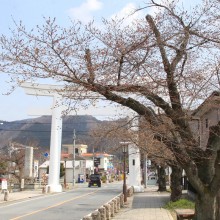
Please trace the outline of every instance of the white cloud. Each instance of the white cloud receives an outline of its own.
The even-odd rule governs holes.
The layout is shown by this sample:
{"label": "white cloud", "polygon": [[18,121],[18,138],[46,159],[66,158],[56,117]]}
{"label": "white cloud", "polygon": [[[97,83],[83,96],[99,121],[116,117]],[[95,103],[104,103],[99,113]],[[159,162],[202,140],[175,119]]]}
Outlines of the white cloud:
{"label": "white cloud", "polygon": [[144,17],[143,13],[141,12],[143,11],[139,11],[135,12],[135,11],[137,8],[135,4],[133,3],[128,3],[127,5],[118,12],[112,15],[111,18],[113,19],[117,18],[119,19],[123,19],[123,18],[125,19],[125,23],[129,24],[130,23],[133,21]]}
{"label": "white cloud", "polygon": [[103,5],[103,3],[99,0],[87,0],[80,5],[80,6],[72,8],[68,11],[69,16],[73,19],[79,20],[83,22],[84,23],[86,23],[92,20],[93,18],[92,12],[97,11],[102,9]]}
{"label": "white cloud", "polygon": [[[164,9],[160,7],[151,7],[148,13],[152,15],[153,16],[154,16],[160,12],[162,12]],[[189,4],[189,2],[185,0],[181,0],[178,2],[179,6],[183,6],[182,5],[184,6],[185,3],[187,7],[188,6],[192,3],[194,3],[198,0],[191,1]],[[162,0],[158,0],[157,3],[160,4],[165,5],[174,3],[173,2],[173,0],[165,0],[167,1]]]}

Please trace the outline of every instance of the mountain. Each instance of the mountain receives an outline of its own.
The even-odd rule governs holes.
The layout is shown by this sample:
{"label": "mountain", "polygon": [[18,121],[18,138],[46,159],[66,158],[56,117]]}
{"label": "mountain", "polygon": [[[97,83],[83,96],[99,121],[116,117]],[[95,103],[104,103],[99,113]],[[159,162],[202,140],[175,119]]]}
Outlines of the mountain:
{"label": "mountain", "polygon": [[[9,142],[15,142],[26,145],[33,146],[37,146],[43,149],[49,149],[50,144],[51,124],[51,116],[40,116],[42,117],[21,120],[9,122],[5,121],[0,121],[0,148],[4,148],[4,147],[8,146]],[[92,116],[85,115],[87,116],[67,116],[63,117],[62,134],[62,144],[71,144],[73,141],[73,131],[75,128],[76,138],[76,144],[87,144],[91,148],[94,141],[92,137],[88,134],[99,124],[106,123],[106,121],[101,121]]]}

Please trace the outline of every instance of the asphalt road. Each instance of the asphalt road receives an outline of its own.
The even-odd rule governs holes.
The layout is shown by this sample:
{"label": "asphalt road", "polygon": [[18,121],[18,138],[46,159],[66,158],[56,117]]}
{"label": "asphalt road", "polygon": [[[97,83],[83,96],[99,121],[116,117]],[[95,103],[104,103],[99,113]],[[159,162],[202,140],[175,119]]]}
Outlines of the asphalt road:
{"label": "asphalt road", "polygon": [[0,219],[3,220],[61,220],[80,220],[86,215],[90,213],[116,196],[122,192],[122,184],[117,182],[115,183],[107,184],[103,184],[101,188],[97,188],[93,187],[89,188],[85,185],[70,191],[48,195],[43,196],[35,198],[31,198],[27,200],[14,203],[8,205],[0,206]]}

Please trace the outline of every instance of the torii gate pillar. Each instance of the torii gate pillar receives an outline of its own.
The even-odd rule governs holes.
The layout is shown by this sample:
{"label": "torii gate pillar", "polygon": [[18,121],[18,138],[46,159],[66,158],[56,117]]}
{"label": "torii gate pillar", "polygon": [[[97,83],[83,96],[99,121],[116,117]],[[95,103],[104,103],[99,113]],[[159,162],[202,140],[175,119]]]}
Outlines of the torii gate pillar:
{"label": "torii gate pillar", "polygon": [[53,96],[52,117],[51,129],[50,150],[50,157],[49,176],[48,185],[46,186],[47,190],[47,192],[62,192],[62,187],[60,183],[59,184],[60,174],[60,160],[61,150],[62,128],[62,104],[61,106],[62,97],[59,93],[59,91],[64,87],[58,86],[45,85],[26,83],[24,83],[20,86],[25,89],[26,94],[30,95],[41,96]]}
{"label": "torii gate pillar", "polygon": [[51,129],[50,150],[50,157],[49,178],[47,188],[47,192],[62,192],[62,187],[59,182],[60,176],[60,158],[61,152],[62,122],[62,110],[60,105],[62,97],[61,95],[55,94],[53,98],[52,119]]}

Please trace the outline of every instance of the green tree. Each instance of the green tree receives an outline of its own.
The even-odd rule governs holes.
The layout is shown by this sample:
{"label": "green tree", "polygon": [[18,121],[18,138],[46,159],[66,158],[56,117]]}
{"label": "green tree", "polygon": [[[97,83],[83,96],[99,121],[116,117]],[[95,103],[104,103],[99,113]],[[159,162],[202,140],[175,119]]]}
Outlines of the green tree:
{"label": "green tree", "polygon": [[7,173],[7,169],[8,165],[7,167],[7,162],[5,161],[0,161],[0,175],[3,175]]}
{"label": "green tree", "polygon": [[[63,163],[60,163],[60,178],[64,176],[65,174],[65,168]],[[46,173],[49,174],[49,166],[47,166],[47,170]]]}

